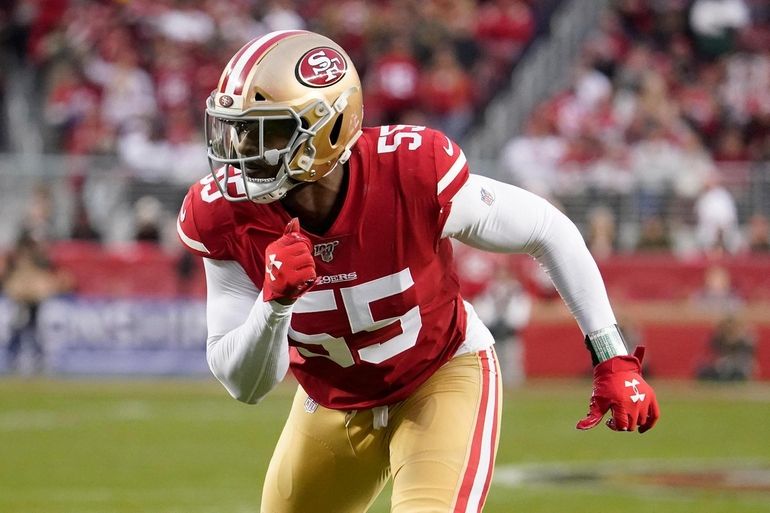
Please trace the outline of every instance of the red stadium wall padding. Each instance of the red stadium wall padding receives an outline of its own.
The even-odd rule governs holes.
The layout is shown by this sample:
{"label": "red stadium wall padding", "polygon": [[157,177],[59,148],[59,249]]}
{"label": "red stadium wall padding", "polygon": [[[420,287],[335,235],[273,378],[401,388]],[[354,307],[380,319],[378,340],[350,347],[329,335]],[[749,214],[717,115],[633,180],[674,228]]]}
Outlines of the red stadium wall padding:
{"label": "red stadium wall padding", "polygon": [[711,267],[722,267],[729,273],[732,285],[738,295],[748,300],[770,299],[770,257],[763,255],[749,255],[713,260],[702,258],[687,260],[679,260],[668,254],[654,255],[635,254],[616,256],[598,263],[611,296],[632,300],[663,299],[686,299],[702,287],[706,271]]}
{"label": "red stadium wall padding", "polygon": [[154,244],[138,243],[106,248],[96,243],[88,242],[69,241],[55,244],[50,248],[49,255],[57,267],[69,273],[74,281],[76,294],[86,296],[111,297],[139,297],[170,298],[182,296],[204,297],[205,285],[203,277],[201,259],[196,257],[191,262],[189,275],[185,276],[180,271],[179,260],[181,251],[175,254],[169,252]]}
{"label": "red stadium wall padding", "polygon": [[[700,257],[682,260],[670,254],[620,254],[597,262],[612,300],[678,300],[690,298],[702,288],[707,270],[712,267],[722,267],[728,272],[733,290],[745,300],[770,300],[770,255],[751,254],[713,259]],[[464,295],[470,299],[483,291],[487,283],[495,279],[496,269],[501,266],[507,267],[511,272],[536,297],[552,297],[556,293],[548,286],[544,286],[545,277],[534,260],[525,255],[499,255],[472,249],[458,245],[455,252]]]}
{"label": "red stadium wall padding", "polygon": [[[66,241],[51,245],[49,255],[58,266],[71,272],[75,278],[78,293],[87,295],[150,296],[173,296],[180,293],[204,296],[205,286],[199,257],[192,258],[191,274],[185,276],[179,273],[179,260],[184,250],[169,252],[156,245],[144,243],[128,244],[117,247],[107,247],[91,242]],[[701,288],[706,270],[712,265],[720,265],[728,270],[734,288],[738,295],[747,300],[770,300],[770,256],[742,256],[715,262],[702,259],[682,261],[670,255],[637,255],[616,256],[598,263],[611,297],[615,301],[673,300],[689,298]],[[501,265],[508,267],[537,297],[554,296],[554,291],[544,289],[535,263],[531,258],[519,255],[509,256],[478,251],[459,246],[456,253],[464,294],[469,299],[484,290],[488,282],[495,279],[495,268]]]}
{"label": "red stadium wall padding", "polygon": [[[645,372],[652,377],[687,379],[694,377],[699,367],[710,359],[709,340],[715,325],[708,323],[687,324],[657,324],[640,327],[640,343],[646,345]],[[523,331],[525,373],[529,377],[577,377],[590,375],[590,359],[582,341],[582,335],[575,322],[531,325]],[[757,345],[758,379],[770,380],[770,326],[764,325],[753,329]]]}
{"label": "red stadium wall padding", "polygon": [[577,325],[573,322],[561,324],[531,324],[522,332],[522,339],[524,343],[524,369],[527,377],[567,377],[589,375],[591,371],[591,364],[590,357],[583,343],[583,337]]}

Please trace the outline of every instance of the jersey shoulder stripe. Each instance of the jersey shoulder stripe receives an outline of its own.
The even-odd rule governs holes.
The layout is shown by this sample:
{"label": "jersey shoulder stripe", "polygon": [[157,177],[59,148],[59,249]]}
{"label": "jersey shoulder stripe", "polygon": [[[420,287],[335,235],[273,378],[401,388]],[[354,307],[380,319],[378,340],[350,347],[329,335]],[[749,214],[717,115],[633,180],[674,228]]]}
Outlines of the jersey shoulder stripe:
{"label": "jersey shoulder stripe", "polygon": [[204,179],[191,185],[184,199],[178,215],[176,225],[178,237],[187,250],[198,256],[217,259],[231,259],[229,248],[227,231],[232,223],[232,207],[227,201],[211,192],[215,187],[206,176]]}
{"label": "jersey shoulder stripe", "polygon": [[176,226],[178,235],[181,241],[189,248],[193,250],[201,253],[210,254],[210,252],[203,243],[196,240],[190,237],[185,234],[181,224],[185,217],[186,213],[183,206],[179,216],[177,220]]}
{"label": "jersey shoulder stripe", "polygon": [[464,154],[461,150],[457,158],[448,170],[442,175],[439,173],[440,178],[437,184],[437,194],[441,194],[460,174],[464,167],[466,167],[467,161]]}
{"label": "jersey shoulder stripe", "polygon": [[434,140],[433,149],[435,168],[436,187],[435,191],[439,204],[442,208],[447,205],[467,181],[469,174],[469,168],[465,154],[455,142],[442,132],[434,131]]}

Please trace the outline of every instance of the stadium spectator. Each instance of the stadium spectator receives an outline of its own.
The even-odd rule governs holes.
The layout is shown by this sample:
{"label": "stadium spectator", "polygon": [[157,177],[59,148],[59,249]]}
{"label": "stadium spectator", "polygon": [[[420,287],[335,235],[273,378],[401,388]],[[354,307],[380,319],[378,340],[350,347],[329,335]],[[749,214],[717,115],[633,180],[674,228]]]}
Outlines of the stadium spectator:
{"label": "stadium spectator", "polygon": [[765,254],[770,253],[770,222],[766,215],[757,213],[751,216],[747,224],[746,246],[749,253],[758,254],[763,253]]}
{"label": "stadium spectator", "polygon": [[222,40],[224,47],[236,50],[242,42],[250,40],[262,34],[269,32],[264,22],[253,14],[251,2],[247,0],[233,0],[226,2],[205,2],[206,12],[210,15],[216,26],[216,33],[213,40]]}
{"label": "stadium spectator", "polygon": [[91,109],[85,111],[83,115],[66,133],[64,147],[67,154],[74,155],[113,155],[118,136],[114,125],[104,118],[99,109]]}
{"label": "stadium spectator", "polygon": [[569,138],[574,139],[584,136],[599,137],[600,128],[597,124],[605,121],[605,117],[600,115],[600,110],[606,105],[612,94],[612,86],[607,76],[589,66],[580,64],[575,71],[576,75],[573,90],[563,97],[559,108],[557,122],[560,133]]}
{"label": "stadium spectator", "polygon": [[567,144],[564,138],[556,130],[551,107],[547,105],[541,105],[528,122],[524,134],[513,138],[506,144],[501,153],[500,160],[500,165],[507,174],[506,179],[512,183],[528,190],[547,197],[551,197],[558,173],[558,166],[567,151]]}
{"label": "stadium spectator", "polygon": [[711,353],[709,362],[701,366],[697,371],[697,377],[702,380],[717,381],[744,381],[752,379],[756,374],[757,369],[755,337],[744,323],[735,316],[727,316],[718,323],[710,339],[709,344]]}
{"label": "stadium spectator", "polygon": [[716,57],[735,49],[736,32],[750,23],[750,13],[744,0],[695,0],[690,11],[690,21],[691,27],[696,37],[697,46],[702,55],[708,58]]}
{"label": "stadium spectator", "polygon": [[169,185],[181,185],[197,177],[203,176],[208,170],[205,162],[201,163],[201,157],[203,138],[199,131],[194,128],[194,121],[188,109],[178,108],[169,111],[163,123],[158,122],[151,125],[144,122],[136,122],[130,126],[126,126],[117,144],[117,153],[121,162],[128,166],[136,177],[144,181],[156,183],[162,181]]}
{"label": "stadium spectator", "polygon": [[692,299],[695,306],[704,310],[718,314],[733,313],[737,311],[743,306],[744,302],[734,288],[729,270],[723,266],[718,264],[714,264],[707,267],[704,273],[703,282],[700,289],[693,294]]}
{"label": "stadium spectator", "polygon": [[475,300],[477,296],[484,292],[492,280],[498,267],[503,264],[500,262],[500,258],[496,255],[478,250],[456,242],[453,245],[453,252],[456,258],[456,266],[460,283],[461,291],[464,297],[471,301]]}
{"label": "stadium spectator", "polygon": [[198,100],[194,86],[197,63],[193,56],[186,52],[184,47],[167,40],[159,39],[154,46],[154,53],[150,71],[153,80],[158,107],[161,112],[186,108],[190,109]]}
{"label": "stadium spectator", "polygon": [[272,0],[267,3],[267,8],[261,19],[268,32],[279,30],[301,30],[306,28],[306,22],[300,15],[295,8],[296,2],[289,0]]}
{"label": "stadium spectator", "polygon": [[76,195],[76,202],[74,206],[74,211],[72,227],[68,237],[74,240],[101,242],[102,238],[102,234],[95,228],[88,210],[85,205],[84,201],[80,195]]}
{"label": "stadium spectator", "polygon": [[696,218],[696,231],[699,248],[707,254],[716,255],[726,252],[731,254],[737,252],[741,245],[741,235],[739,229],[737,207],[734,197],[721,183],[720,176],[713,174],[708,177],[704,189],[698,197],[694,206]]}
{"label": "stadium spectator", "polygon": [[521,0],[492,0],[483,3],[478,12],[476,31],[476,36],[485,52],[491,55],[496,62],[496,68],[502,72],[520,53],[535,31],[535,19],[531,7],[525,2]]}
{"label": "stadium spectator", "polygon": [[156,29],[160,35],[171,41],[183,44],[205,44],[214,37],[216,26],[213,19],[205,10],[198,7],[195,2],[187,0],[174,0],[166,4],[160,3],[160,12],[151,17],[151,23]]}
{"label": "stadium spectator", "polygon": [[71,133],[77,130],[79,124],[84,122],[92,112],[98,112],[100,101],[99,92],[97,87],[87,81],[78,68],[71,61],[63,60],[53,65],[49,78],[44,109],[44,120],[50,132],[48,136],[50,148],[66,148],[74,145],[71,141],[76,137]]}
{"label": "stadium spectator", "polygon": [[617,238],[617,230],[615,217],[611,209],[605,206],[601,205],[592,208],[588,214],[588,223],[586,241],[588,247],[595,259],[600,260],[608,258],[614,254],[616,250]]}
{"label": "stadium spectator", "polygon": [[102,118],[118,131],[130,122],[153,118],[157,111],[155,88],[150,74],[139,65],[139,57],[129,35],[122,32],[117,32],[110,35],[115,41],[105,42],[104,56],[95,56],[85,65],[85,71],[89,79],[102,88]]}
{"label": "stadium spectator", "polygon": [[138,242],[147,242],[157,244],[161,243],[164,219],[163,212],[163,207],[161,203],[157,198],[150,196],[143,196],[137,200],[134,206],[134,239]]}
{"label": "stadium spectator", "polygon": [[430,125],[435,126],[444,132],[452,139],[458,139],[465,133],[471,121],[474,101],[473,85],[470,77],[460,64],[451,45],[446,44],[435,49],[430,66],[423,72],[420,78],[420,102],[421,110],[427,115]]}
{"label": "stadium spectator", "polygon": [[46,253],[44,246],[27,232],[22,231],[8,259],[0,279],[3,294],[14,303],[14,315],[12,319],[10,335],[6,345],[7,365],[11,371],[20,370],[20,357],[25,345],[29,348],[33,371],[38,372],[44,370],[44,347],[38,333],[38,317],[41,306],[47,299],[73,289],[72,278],[69,274],[55,269]]}
{"label": "stadium spectator", "polygon": [[[482,78],[475,73],[481,68],[485,67],[492,57],[483,53],[475,33],[478,17],[479,2],[472,0],[431,0],[426,2],[418,2],[423,7],[422,20],[433,27],[429,30],[423,29],[416,31],[415,40],[420,50],[420,55],[429,55],[435,53],[436,49],[448,45],[452,47],[457,60],[462,68],[470,71],[474,82],[474,89],[482,86],[485,90],[490,84],[481,83]],[[482,97],[477,96],[476,101],[482,101]]]}
{"label": "stadium spectator", "polygon": [[367,113],[368,120],[376,124],[399,124],[403,115],[415,107],[419,96],[420,74],[420,65],[415,56],[409,39],[398,36],[392,36],[385,44],[384,51],[373,63],[365,85],[367,89],[368,100],[367,104],[371,106]]}
{"label": "stadium spectator", "polygon": [[736,125],[725,129],[718,137],[714,150],[714,160],[721,164],[744,163],[750,159],[750,155],[741,131]]}
{"label": "stadium spectator", "polygon": [[673,246],[670,232],[666,218],[660,215],[656,215],[647,217],[641,220],[639,236],[635,246],[635,251],[640,252],[672,252]]}
{"label": "stadium spectator", "polygon": [[35,185],[25,207],[21,230],[24,235],[22,238],[27,237],[35,241],[47,242],[56,238],[56,233],[57,229],[55,225],[53,200],[51,188],[46,185],[41,183]]}
{"label": "stadium spectator", "polygon": [[520,385],[524,381],[523,352],[523,342],[521,338],[521,332],[529,322],[532,306],[532,300],[521,284],[511,272],[508,262],[503,261],[498,263],[494,277],[489,282],[487,288],[472,301],[478,315],[489,329],[496,341],[497,352],[499,357],[503,383],[510,388]]}
{"label": "stadium spectator", "polygon": [[681,170],[681,151],[672,140],[664,127],[656,121],[651,121],[644,127],[640,140],[631,146],[629,156],[631,169],[635,179],[636,186],[635,193],[637,197],[639,212],[642,217],[668,214],[667,207],[671,194],[674,179]]}
{"label": "stadium spectator", "polygon": [[589,187],[589,193],[596,197],[596,201],[602,201],[612,205],[616,205],[622,202],[624,198],[629,197],[631,192],[634,188],[634,178],[631,168],[630,156],[627,147],[618,140],[597,143],[601,149],[601,154],[589,165],[584,176]]}

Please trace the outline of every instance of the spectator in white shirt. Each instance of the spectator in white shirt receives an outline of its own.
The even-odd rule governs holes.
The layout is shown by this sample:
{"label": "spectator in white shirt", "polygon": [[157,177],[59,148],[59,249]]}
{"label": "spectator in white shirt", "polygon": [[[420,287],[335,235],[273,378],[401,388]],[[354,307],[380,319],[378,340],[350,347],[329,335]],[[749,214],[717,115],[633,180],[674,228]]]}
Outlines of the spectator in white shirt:
{"label": "spectator in white shirt", "polygon": [[714,174],[707,179],[705,187],[695,203],[696,227],[696,234],[699,246],[703,250],[710,253],[724,251],[733,253],[739,249],[741,244],[741,238],[738,223],[738,216],[736,202],[732,195],[720,182],[718,175]]}

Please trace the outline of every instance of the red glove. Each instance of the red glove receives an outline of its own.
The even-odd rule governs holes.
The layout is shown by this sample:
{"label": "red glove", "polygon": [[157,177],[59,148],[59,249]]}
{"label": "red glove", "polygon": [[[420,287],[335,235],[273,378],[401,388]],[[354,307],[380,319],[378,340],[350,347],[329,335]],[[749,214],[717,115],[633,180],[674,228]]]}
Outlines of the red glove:
{"label": "red glove", "polygon": [[578,422],[577,428],[583,430],[593,428],[600,422],[607,411],[612,409],[612,417],[606,423],[609,428],[618,431],[634,431],[638,428],[640,434],[652,428],[659,417],[660,413],[654,390],[645,381],[641,375],[641,364],[644,353],[644,346],[637,346],[633,356],[616,356],[597,365],[594,369],[594,378],[593,391],[587,416]]}
{"label": "red glove", "polygon": [[285,299],[296,300],[314,284],[316,277],[315,265],[312,254],[312,246],[310,240],[299,231],[299,222],[297,218],[293,218],[287,225],[284,234],[278,239],[267,246],[265,253],[266,266],[263,290],[263,297],[264,301]]}

